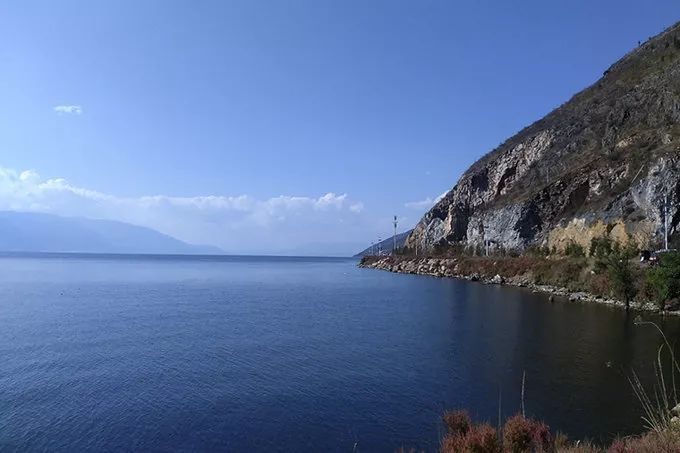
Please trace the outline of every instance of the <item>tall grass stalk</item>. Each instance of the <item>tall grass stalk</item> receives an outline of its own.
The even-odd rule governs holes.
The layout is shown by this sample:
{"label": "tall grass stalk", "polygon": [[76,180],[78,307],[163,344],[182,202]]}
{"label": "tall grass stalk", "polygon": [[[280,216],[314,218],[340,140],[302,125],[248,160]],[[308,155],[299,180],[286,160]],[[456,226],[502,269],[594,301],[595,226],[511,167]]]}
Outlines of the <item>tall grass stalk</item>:
{"label": "tall grass stalk", "polygon": [[499,391],[498,412],[498,421],[497,430],[499,441],[502,440],[502,389],[503,388],[499,387]]}
{"label": "tall grass stalk", "polygon": [[[656,381],[651,393],[644,387],[638,375],[633,371],[629,379],[632,388],[642,407],[644,414],[642,418],[649,429],[659,433],[663,432],[670,426],[672,415],[671,411],[678,403],[678,392],[676,384],[676,373],[680,374],[680,365],[675,356],[674,350],[661,328],[655,322],[643,321],[637,321],[634,325],[650,325],[657,329],[663,339],[663,343],[658,349],[654,369]],[[664,349],[667,349],[671,359],[670,375],[671,373],[670,389],[667,384],[664,368]]]}
{"label": "tall grass stalk", "polygon": [[525,409],[525,402],[524,404],[525,397],[524,399],[525,391],[525,385],[526,371],[523,371],[522,385],[521,392],[521,406],[522,416],[526,418]]}

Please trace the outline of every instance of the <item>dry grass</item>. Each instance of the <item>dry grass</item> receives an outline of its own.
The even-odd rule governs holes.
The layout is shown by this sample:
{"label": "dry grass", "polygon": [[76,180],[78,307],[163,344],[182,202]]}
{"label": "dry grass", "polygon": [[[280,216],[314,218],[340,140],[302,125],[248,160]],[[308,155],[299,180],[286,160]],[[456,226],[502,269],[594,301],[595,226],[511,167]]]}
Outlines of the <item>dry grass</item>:
{"label": "dry grass", "polygon": [[675,428],[668,428],[661,431],[651,431],[643,435],[617,439],[607,447],[598,446],[586,441],[571,441],[564,435],[559,433],[553,436],[549,428],[545,423],[527,418],[519,414],[507,419],[500,433],[487,423],[473,424],[465,411],[455,411],[444,414],[444,422],[448,430],[441,442],[440,449],[441,453],[639,453],[680,453],[680,432]]}
{"label": "dry grass", "polygon": [[658,331],[663,341],[657,352],[654,368],[657,382],[651,391],[645,388],[635,372],[633,372],[630,381],[634,391],[643,409],[644,414],[643,419],[648,429],[659,434],[668,432],[672,427],[672,415],[671,411],[678,403],[678,390],[676,381],[680,375],[680,365],[677,360],[673,349],[663,331],[658,325],[652,322],[637,321],[636,326],[646,326],[654,328]]}
{"label": "dry grass", "polygon": [[680,452],[680,433],[671,430],[659,433],[655,432],[650,432],[641,436],[625,438],[616,440],[607,448],[601,448],[586,442],[578,445],[560,447],[555,449],[555,453],[657,453],[676,453]]}
{"label": "dry grass", "polygon": [[502,453],[501,443],[498,438],[496,430],[488,424],[473,425],[465,434],[459,434],[455,435],[451,434],[446,435],[442,441],[441,447],[441,451],[446,453],[459,452],[482,453]]}
{"label": "dry grass", "polygon": [[477,274],[481,276],[490,278],[497,274],[507,279],[522,276],[526,277],[531,283],[564,287],[575,290],[587,290],[589,270],[591,266],[588,260],[584,258],[573,258],[569,257],[551,258],[525,255],[517,257],[460,257],[457,264],[459,272],[466,275]]}

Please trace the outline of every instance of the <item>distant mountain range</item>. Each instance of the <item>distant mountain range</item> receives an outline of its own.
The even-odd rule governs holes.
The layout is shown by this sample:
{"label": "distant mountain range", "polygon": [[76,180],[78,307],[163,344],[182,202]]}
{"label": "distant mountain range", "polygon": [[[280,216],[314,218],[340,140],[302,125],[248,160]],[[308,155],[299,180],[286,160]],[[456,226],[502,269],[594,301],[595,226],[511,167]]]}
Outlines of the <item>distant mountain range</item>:
{"label": "distant mountain range", "polygon": [[[389,238],[384,240],[365,249],[354,256],[356,257],[360,257],[377,254],[379,250],[390,253],[393,249],[394,245],[393,238],[391,235]],[[407,231],[396,235],[396,247],[398,248],[403,247],[407,238],[412,230]]]}
{"label": "distant mountain range", "polygon": [[68,217],[39,213],[0,211],[0,251],[11,252],[70,252],[93,253],[137,253],[160,254],[220,254],[224,252],[217,247],[194,245],[179,240],[152,229],[115,221]]}

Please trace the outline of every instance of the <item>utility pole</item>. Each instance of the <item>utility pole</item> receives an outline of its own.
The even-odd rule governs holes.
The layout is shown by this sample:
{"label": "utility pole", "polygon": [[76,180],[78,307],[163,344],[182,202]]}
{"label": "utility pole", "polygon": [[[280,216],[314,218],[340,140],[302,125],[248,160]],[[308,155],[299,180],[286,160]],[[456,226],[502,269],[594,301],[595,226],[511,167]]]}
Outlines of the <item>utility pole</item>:
{"label": "utility pole", "polygon": [[393,241],[393,254],[397,253],[396,252],[396,235],[398,222],[396,214],[394,217],[393,224],[394,228]]}
{"label": "utility pole", "polygon": [[668,250],[668,196],[667,191],[664,197],[664,250]]}

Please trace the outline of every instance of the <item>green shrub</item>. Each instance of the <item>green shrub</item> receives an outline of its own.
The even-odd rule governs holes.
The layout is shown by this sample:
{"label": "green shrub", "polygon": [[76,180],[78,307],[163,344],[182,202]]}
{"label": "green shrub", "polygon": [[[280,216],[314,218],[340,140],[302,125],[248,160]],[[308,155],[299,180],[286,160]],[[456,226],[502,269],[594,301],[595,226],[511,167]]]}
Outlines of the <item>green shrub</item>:
{"label": "green shrub", "polygon": [[635,257],[639,254],[639,250],[635,244],[631,243],[624,246],[617,242],[613,242],[612,248],[612,252],[618,254],[622,257],[626,259],[631,259]]}
{"label": "green shrub", "polygon": [[585,255],[584,249],[581,245],[576,243],[572,241],[565,247],[565,255],[573,257],[584,257]]}
{"label": "green shrub", "polygon": [[521,251],[517,249],[511,249],[507,250],[505,255],[510,256],[508,257],[516,258],[520,256],[521,256]]}
{"label": "green shrub", "polygon": [[655,267],[650,268],[647,272],[647,283],[651,290],[658,305],[661,310],[665,309],[665,304],[668,300],[680,297],[680,253],[676,252],[669,252],[661,255],[659,264]]}
{"label": "green shrub", "polygon": [[646,287],[649,291],[654,301],[661,311],[665,308],[665,303],[668,298],[668,289],[667,280],[661,267],[653,267],[648,270],[646,274]]}
{"label": "green shrub", "polygon": [[601,237],[599,238],[592,238],[589,253],[590,256],[599,257],[605,257],[612,253],[612,240],[607,237]]}
{"label": "green shrub", "polygon": [[636,281],[630,260],[630,252],[623,251],[618,247],[614,247],[610,254],[601,260],[600,266],[605,268],[609,277],[614,294],[619,298],[623,300],[626,305],[627,310],[630,305],[630,301],[636,296],[637,292]]}
{"label": "green shrub", "polygon": [[525,250],[524,254],[531,256],[538,257],[545,257],[549,255],[550,255],[550,249],[546,246],[542,247],[538,246],[530,246]]}

